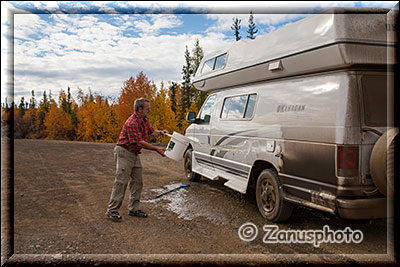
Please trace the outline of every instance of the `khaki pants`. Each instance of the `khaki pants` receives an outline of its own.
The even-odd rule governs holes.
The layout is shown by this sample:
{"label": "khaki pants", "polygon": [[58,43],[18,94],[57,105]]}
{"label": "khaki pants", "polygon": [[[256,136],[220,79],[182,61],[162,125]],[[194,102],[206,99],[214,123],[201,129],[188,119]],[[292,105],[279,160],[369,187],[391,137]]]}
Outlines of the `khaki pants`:
{"label": "khaki pants", "polygon": [[141,192],[142,188],[142,167],[139,155],[131,152],[117,145],[114,149],[114,157],[116,165],[116,175],[108,207],[108,211],[118,211],[122,204],[124,198],[127,185],[129,184],[129,189],[130,193],[128,207],[128,211],[135,211],[139,209],[139,205]]}

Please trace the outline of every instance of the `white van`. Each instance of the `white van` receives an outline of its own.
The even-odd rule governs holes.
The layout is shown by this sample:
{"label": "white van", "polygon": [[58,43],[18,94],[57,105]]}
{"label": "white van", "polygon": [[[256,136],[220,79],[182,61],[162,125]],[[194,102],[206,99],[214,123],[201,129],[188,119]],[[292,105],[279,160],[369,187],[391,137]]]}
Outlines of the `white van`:
{"label": "white van", "polygon": [[291,215],[293,203],[329,212],[350,219],[378,218],[387,216],[387,204],[393,193],[393,173],[387,172],[393,164],[394,138],[399,131],[393,124],[393,67],[396,62],[394,54],[397,37],[387,26],[396,23],[395,13],[380,9],[335,9],[314,15],[254,40],[242,40],[221,51],[206,56],[200,65],[194,80],[195,88],[211,92],[198,114],[188,113],[187,120],[191,124],[184,133],[191,141],[184,155],[186,177],[193,182],[202,176],[211,179],[224,179],[226,186],[244,194],[254,187],[259,212],[267,219],[274,222],[286,220]]}

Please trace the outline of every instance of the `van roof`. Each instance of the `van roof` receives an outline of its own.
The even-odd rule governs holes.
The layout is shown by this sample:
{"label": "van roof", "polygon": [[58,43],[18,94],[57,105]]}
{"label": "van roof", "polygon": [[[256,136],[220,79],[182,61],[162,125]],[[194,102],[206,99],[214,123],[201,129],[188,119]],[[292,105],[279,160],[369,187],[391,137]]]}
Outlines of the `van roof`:
{"label": "van roof", "polygon": [[[386,14],[391,10],[387,9],[365,8],[332,8],[283,27],[273,32],[257,38],[253,40],[245,39],[235,42],[225,49],[213,52],[204,57],[198,69],[194,78],[194,83],[219,75],[230,72],[237,69],[241,69],[304,52],[313,49],[337,43],[365,43],[383,45],[381,44],[395,43],[396,39],[388,40]],[[210,59],[227,52],[226,64],[223,68],[216,70],[202,73],[202,68],[205,62]]]}

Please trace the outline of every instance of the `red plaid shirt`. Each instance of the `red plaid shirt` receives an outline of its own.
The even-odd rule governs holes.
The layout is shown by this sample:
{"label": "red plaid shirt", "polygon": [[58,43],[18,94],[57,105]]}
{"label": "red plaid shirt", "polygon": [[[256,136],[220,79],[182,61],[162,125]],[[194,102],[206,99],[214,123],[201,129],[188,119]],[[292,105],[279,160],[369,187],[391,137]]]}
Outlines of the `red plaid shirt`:
{"label": "red plaid shirt", "polygon": [[137,143],[138,142],[147,140],[148,136],[154,132],[154,130],[149,123],[147,119],[143,119],[139,117],[135,112],[127,119],[121,131],[117,145],[121,146],[132,152],[137,154],[140,153],[141,147],[138,146]]}

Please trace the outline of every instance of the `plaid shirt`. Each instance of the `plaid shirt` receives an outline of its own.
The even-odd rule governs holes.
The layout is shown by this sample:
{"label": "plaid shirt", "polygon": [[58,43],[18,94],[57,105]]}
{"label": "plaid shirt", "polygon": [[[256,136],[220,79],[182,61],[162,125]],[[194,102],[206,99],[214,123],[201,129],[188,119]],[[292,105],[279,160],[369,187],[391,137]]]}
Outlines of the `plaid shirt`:
{"label": "plaid shirt", "polygon": [[154,130],[149,123],[147,119],[143,119],[139,117],[135,112],[127,119],[121,131],[117,145],[121,146],[134,153],[139,155],[141,148],[136,143],[142,141],[147,141],[148,136],[154,132]]}

